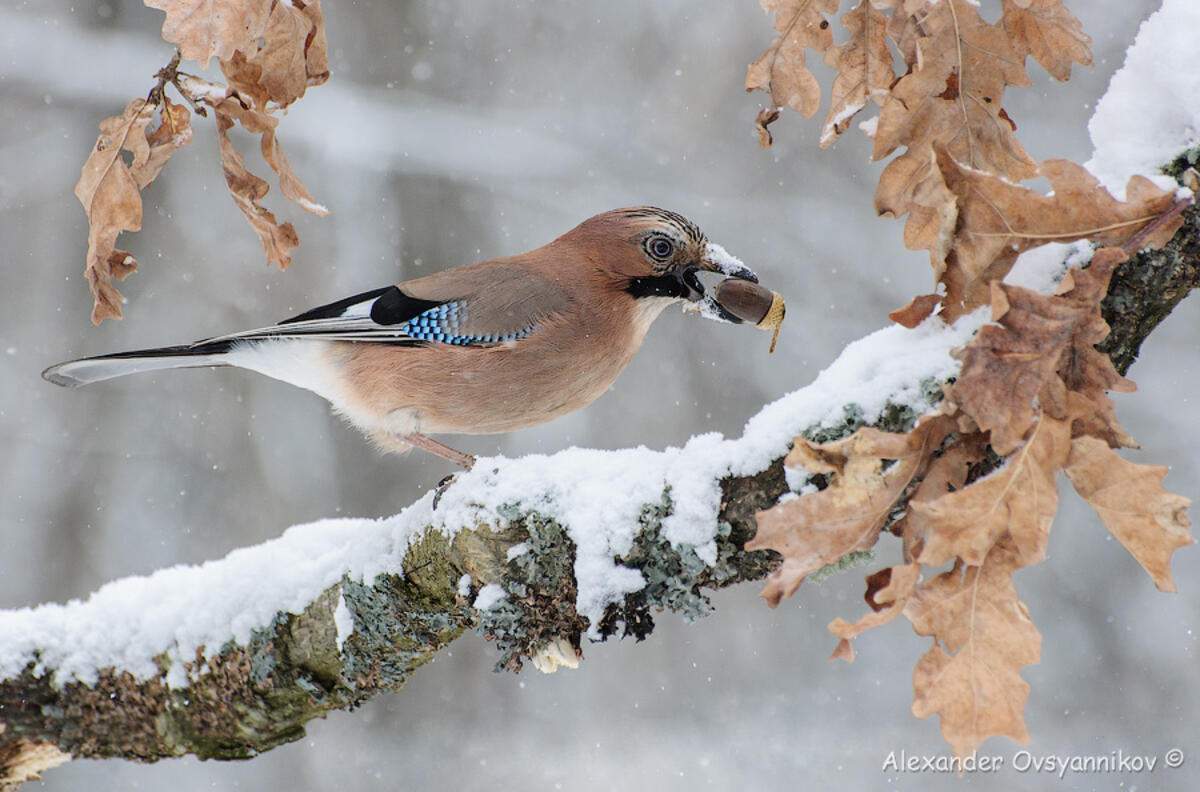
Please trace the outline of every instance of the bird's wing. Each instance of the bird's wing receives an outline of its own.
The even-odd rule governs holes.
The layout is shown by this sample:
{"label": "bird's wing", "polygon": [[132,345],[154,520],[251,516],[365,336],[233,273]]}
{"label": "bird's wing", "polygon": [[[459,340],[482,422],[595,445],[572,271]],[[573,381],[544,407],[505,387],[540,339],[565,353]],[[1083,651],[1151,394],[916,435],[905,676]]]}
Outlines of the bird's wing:
{"label": "bird's wing", "polygon": [[565,291],[550,279],[521,267],[493,264],[462,267],[367,292],[325,305],[268,327],[254,329],[199,341],[198,345],[238,340],[285,339],[338,340],[410,345],[440,343],[462,346],[483,346],[518,340],[530,334],[541,321],[565,309],[571,300]]}

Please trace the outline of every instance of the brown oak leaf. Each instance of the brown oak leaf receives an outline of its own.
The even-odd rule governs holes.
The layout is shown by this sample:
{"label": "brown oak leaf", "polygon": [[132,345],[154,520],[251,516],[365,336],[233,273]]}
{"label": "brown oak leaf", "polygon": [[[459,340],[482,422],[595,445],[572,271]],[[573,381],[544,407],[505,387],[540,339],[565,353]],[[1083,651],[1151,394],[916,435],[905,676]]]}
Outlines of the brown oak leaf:
{"label": "brown oak leaf", "polygon": [[917,634],[933,637],[934,644],[918,662],[913,674],[914,700],[912,711],[917,718],[940,715],[942,734],[958,756],[970,755],[989,736],[1004,735],[1024,744],[1029,738],[1023,715],[1030,688],[1020,674],[1021,668],[1040,661],[1041,637],[1013,586],[1012,575],[1022,564],[1020,554],[1008,538],[993,546],[975,566],[957,562],[953,569],[920,584],[903,607]]}
{"label": "brown oak leaf", "polygon": [[769,128],[771,124],[778,120],[780,116],[780,109],[773,107],[771,108],[763,108],[756,117],[755,128],[758,136],[760,147],[765,148],[770,148],[773,144],[773,136]]}
{"label": "brown oak leaf", "polygon": [[307,86],[307,65],[305,55],[305,46],[313,26],[311,21],[302,9],[290,4],[276,3],[272,9],[261,47],[257,56],[261,60],[262,68],[261,84],[270,98],[282,106],[286,106],[302,96]]}
{"label": "brown oak leaf", "polygon": [[1043,558],[1051,524],[1057,509],[1056,472],[1066,464],[1070,447],[1070,423],[1043,415],[1036,423],[1027,442],[1006,459],[1003,467],[961,489],[932,499],[909,503],[909,517],[913,529],[919,533],[922,545],[918,559],[924,565],[939,566],[957,557],[969,565],[978,565],[1007,533],[1012,539],[1011,546],[1021,567],[1035,563]]}
{"label": "brown oak leaf", "polygon": [[990,443],[999,455],[1006,456],[1022,444],[1037,415],[1035,400],[1057,372],[1061,360],[1073,337],[1076,325],[1083,319],[1079,307],[1070,301],[992,280],[992,321],[981,328],[970,342],[956,354],[962,362],[961,374],[949,392],[954,403],[974,420],[980,428],[991,433]]}
{"label": "brown oak leaf", "polygon": [[923,538],[912,516],[913,504],[934,500],[963,488],[973,466],[984,457],[987,445],[985,433],[976,432],[960,433],[956,442],[947,445],[943,452],[930,463],[917,487],[909,498],[906,512],[891,527],[891,532],[902,538],[904,558],[909,561],[919,557],[923,548]]}
{"label": "brown oak leaf", "polygon": [[266,101],[270,100],[280,107],[286,107],[301,97],[309,87],[321,84],[328,79],[329,72],[324,18],[318,0],[312,0],[307,4],[295,0],[291,3],[277,3],[272,7],[261,45],[222,61],[221,66],[231,84],[245,97],[253,97],[256,109],[266,109]]}
{"label": "brown oak leaf", "polygon": [[1092,65],[1091,39],[1083,30],[1082,24],[1064,5],[1062,0],[1004,0],[1002,22],[1016,49],[1023,55],[1031,55],[1059,81],[1069,80],[1072,63],[1088,66]]}
{"label": "brown oak leaf", "polygon": [[900,615],[919,578],[920,564],[911,563],[886,568],[868,577],[867,601],[872,610],[851,624],[840,618],[834,619],[828,626],[829,631],[839,639],[830,659],[842,659],[851,663],[855,658],[855,652],[851,641],[864,632],[887,623]]}
{"label": "brown oak leaf", "polygon": [[[946,262],[952,252],[958,220],[958,198],[947,186],[940,170],[933,159],[901,158],[892,163],[898,167],[892,173],[913,181],[912,193],[909,200],[909,214],[903,230],[903,240],[906,247],[912,250],[929,250],[935,285],[945,279]],[[911,177],[903,176],[903,171],[911,167],[919,169],[922,173],[913,173]]]}
{"label": "brown oak leaf", "polygon": [[930,453],[951,429],[951,422],[943,416],[928,417],[908,434],[887,433],[867,426],[844,439],[820,445],[798,437],[795,445],[807,447],[798,461],[810,455],[819,461],[813,472],[829,472],[831,480],[826,489],[781,503],[756,515],[758,529],[755,538],[746,544],[746,550],[772,549],[783,555],[783,563],[770,577],[761,594],[773,608],[784,598],[792,595],[808,575],[848,554],[874,545],[897,500],[919,473]]}
{"label": "brown oak leaf", "polygon": [[273,115],[250,108],[246,108],[234,99],[228,99],[220,104],[218,111],[235,119],[249,132],[260,136],[260,148],[263,158],[279,178],[281,193],[307,211],[318,216],[327,216],[330,210],[316,201],[296,174],[278,141],[276,131],[279,121]]}
{"label": "brown oak leaf", "polygon": [[[1101,313],[1101,302],[1107,294],[1111,278],[1116,268],[1129,258],[1122,249],[1108,247],[1096,251],[1088,268],[1081,271],[1069,270],[1059,289],[1062,298],[1071,301],[1079,308],[1082,318],[1075,326],[1071,342],[1064,354],[1058,370],[1064,388],[1068,390],[1066,411],[1072,418],[1072,436],[1090,435],[1104,439],[1112,447],[1137,447],[1137,443],[1119,423],[1108,391],[1128,393],[1136,391],[1135,383],[1119,374],[1109,356],[1095,347],[1107,338],[1110,330]],[[1041,394],[1041,402],[1049,403],[1048,394]]]}
{"label": "brown oak leaf", "polygon": [[1035,175],[1035,165],[1015,137],[1015,125],[1002,108],[1004,90],[1010,85],[1029,85],[1029,78],[1003,27],[985,22],[971,0],[948,0],[924,7],[917,29],[922,33],[915,41],[916,56],[911,71],[896,83],[882,108],[874,140],[873,159],[884,159],[902,146],[908,149],[885,168],[877,189],[875,201],[878,213],[896,217],[912,211],[910,221],[924,228],[931,224],[928,205],[913,205],[923,181],[931,177],[932,144],[940,144],[966,165],[1017,181]]}
{"label": "brown oak leaf", "polygon": [[[1100,245],[1118,245],[1154,220],[1171,206],[1175,197],[1143,177],[1134,175],[1127,186],[1127,201],[1116,200],[1084,167],[1065,160],[1050,160],[1041,164],[1037,172],[1049,181],[1053,191],[1049,196],[962,163],[945,148],[936,150],[936,162],[947,187],[957,197],[957,224],[951,250],[943,260],[930,256],[935,272],[942,271],[947,287],[946,313],[952,319],[988,300],[989,280],[1003,278],[1019,253],[1052,241],[1067,242],[1088,238]],[[1161,228],[1146,241],[1147,246],[1162,246],[1181,226],[1178,220]]]}
{"label": "brown oak leaf", "polygon": [[818,81],[806,64],[806,50],[811,49],[822,56],[833,47],[833,36],[830,24],[824,14],[837,12],[841,0],[760,0],[762,6],[767,12],[775,15],[774,26],[779,34],[770,47],[748,67],[745,85],[747,91],[763,90],[769,93],[772,103],[778,107],[790,107],[806,117],[814,116],[820,104],[821,90]]}
{"label": "brown oak leaf", "polygon": [[[190,114],[187,109],[164,99],[159,127],[147,134],[147,129],[157,107],[146,99],[135,99],[128,104],[122,114],[104,119],[100,124],[100,134],[82,169],[74,191],[88,218],[89,230],[85,274],[94,299],[92,322],[97,325],[106,319],[122,319],[122,298],[112,281],[123,279],[137,269],[137,261],[130,253],[115,247],[119,234],[124,231],[137,231],[141,229],[143,207],[140,192],[155,179],[172,154],[191,139]],[[121,151],[130,152],[130,163],[126,163]]]}
{"label": "brown oak leaf", "polygon": [[312,30],[306,43],[305,53],[307,81],[309,88],[322,84],[329,79],[330,73],[327,38],[323,11],[320,5],[320,0],[311,0],[303,5],[303,10],[313,24]]}
{"label": "brown oak leaf", "polygon": [[1077,437],[1072,444],[1066,472],[1079,495],[1089,502],[1108,529],[1150,575],[1159,590],[1171,592],[1176,590],[1170,567],[1172,555],[1177,550],[1193,543],[1187,510],[1191,500],[1165,491],[1161,484],[1168,471],[1166,467],[1135,464],[1122,458],[1103,441],[1093,437]]}
{"label": "brown oak leaf", "polygon": [[254,51],[256,41],[265,31],[274,0],[144,0],[146,6],[164,11],[166,15],[162,29],[162,38],[178,47],[183,57],[206,65],[213,56],[224,60],[232,57],[235,51]]}
{"label": "brown oak leaf", "polygon": [[820,147],[826,148],[849,127],[851,119],[871,100],[882,106],[888,95],[895,76],[892,64],[892,55],[887,43],[888,17],[873,5],[873,0],[862,0],[857,7],[843,15],[842,23],[849,32],[849,39],[842,45],[827,52],[826,62],[838,72],[833,82],[831,106],[820,137]]}
{"label": "brown oak leaf", "polygon": [[910,69],[916,65],[918,56],[917,49],[917,42],[922,36],[922,26],[928,0],[890,0],[879,4],[893,7],[893,12],[888,24],[888,34],[897,47],[906,65]]}
{"label": "brown oak leaf", "polygon": [[932,314],[942,299],[939,294],[926,294],[916,296],[905,306],[889,313],[889,319],[906,328],[913,329],[919,325]]}
{"label": "brown oak leaf", "polygon": [[291,252],[300,242],[291,223],[279,223],[273,213],[261,205],[260,201],[270,191],[267,182],[249,171],[241,154],[237,151],[229,137],[229,130],[234,126],[235,120],[246,112],[236,98],[229,98],[215,108],[221,160],[228,189],[236,204],[259,237],[268,261],[285,270],[291,264]]}
{"label": "brown oak leaf", "polygon": [[1106,392],[1112,390],[1131,392],[1135,385],[1117,373],[1109,357],[1095,348],[1110,332],[1100,313],[1100,303],[1105,295],[1114,268],[1128,257],[1118,248],[1104,248],[1096,253],[1088,269],[1067,275],[1059,295],[1045,295],[1020,287],[991,280],[992,323],[984,326],[957,355],[963,361],[960,376],[950,390],[950,398],[983,429],[991,433],[990,443],[1000,455],[1007,455],[1020,444],[1035,420],[1035,399],[1040,402],[1040,409],[1059,419],[1067,417],[1067,390],[1092,403],[1092,410],[1075,410],[1077,427],[1106,438],[1114,445],[1133,445],[1132,440],[1117,421]]}

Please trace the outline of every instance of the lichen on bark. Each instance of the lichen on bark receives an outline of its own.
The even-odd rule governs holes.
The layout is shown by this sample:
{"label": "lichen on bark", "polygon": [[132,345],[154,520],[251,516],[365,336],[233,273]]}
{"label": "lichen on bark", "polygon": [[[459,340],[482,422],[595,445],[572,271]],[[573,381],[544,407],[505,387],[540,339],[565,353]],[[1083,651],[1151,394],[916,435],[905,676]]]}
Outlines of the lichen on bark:
{"label": "lichen on bark", "polygon": [[[575,609],[574,547],[562,526],[545,516],[512,509],[500,531],[486,525],[448,536],[429,530],[407,550],[401,574],[383,574],[370,581],[345,579],[325,590],[299,614],[280,613],[243,646],[229,643],[207,658],[202,652],[187,666],[188,686],[170,687],[165,655],[158,676],[145,680],[111,669],[103,670],[94,686],[72,681],[55,686],[49,673],[35,674],[32,662],[20,675],[0,681],[0,789],[67,757],[121,757],[145,762],[187,754],[216,759],[247,758],[303,736],[305,723],[334,709],[350,708],[381,692],[399,690],[412,672],[471,627],[498,644],[500,668],[517,669],[541,644],[564,637],[578,649],[586,624]],[[693,547],[672,545],[662,534],[662,521],[672,510],[671,492],[642,508],[639,532],[629,552],[614,561],[641,571],[648,585],[610,607],[598,629],[600,636],[629,635],[642,640],[653,630],[653,613],[666,609],[695,619],[712,608],[705,591],[766,577],[779,562],[772,551],[745,552],[742,547],[755,533],[754,514],[775,504],[789,489],[781,458],[754,475],[724,477],[716,532],[717,564],[704,564]],[[1200,213],[1194,206],[1186,211],[1184,227],[1162,251],[1143,251],[1118,269],[1102,309],[1113,331],[1102,347],[1124,372],[1136,357],[1140,344],[1200,280]],[[813,442],[837,441],[867,424],[862,407],[847,404],[844,421],[803,432]],[[908,431],[920,415],[910,407],[889,406],[871,424],[887,431]],[[471,595],[488,582],[504,587],[506,598],[483,614],[473,609]],[[350,614],[354,629],[339,638],[336,612],[340,601]],[[939,400],[943,382],[921,383],[931,406]],[[468,574],[474,591],[459,593],[458,582]],[[525,552],[508,553],[522,543]]]}

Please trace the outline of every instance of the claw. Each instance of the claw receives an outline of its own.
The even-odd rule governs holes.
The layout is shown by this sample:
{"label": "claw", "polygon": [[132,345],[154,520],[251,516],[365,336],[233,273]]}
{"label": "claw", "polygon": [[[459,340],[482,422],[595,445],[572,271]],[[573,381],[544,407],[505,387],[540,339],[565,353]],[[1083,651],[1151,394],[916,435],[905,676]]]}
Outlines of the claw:
{"label": "claw", "polygon": [[453,473],[444,477],[435,487],[435,494],[432,503],[432,509],[436,510],[441,499],[445,493],[458,477],[458,473]]}

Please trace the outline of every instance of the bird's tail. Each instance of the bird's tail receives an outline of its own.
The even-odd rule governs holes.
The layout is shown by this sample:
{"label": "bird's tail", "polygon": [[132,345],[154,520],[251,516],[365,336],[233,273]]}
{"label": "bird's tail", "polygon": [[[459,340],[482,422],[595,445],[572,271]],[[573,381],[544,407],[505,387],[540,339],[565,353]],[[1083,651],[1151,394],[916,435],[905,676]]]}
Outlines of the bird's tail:
{"label": "bird's tail", "polygon": [[51,366],[41,373],[44,379],[56,385],[73,388],[130,374],[178,368],[205,367],[229,365],[224,356],[233,346],[233,341],[218,341],[191,345],[165,347],[132,351],[74,360]]}

